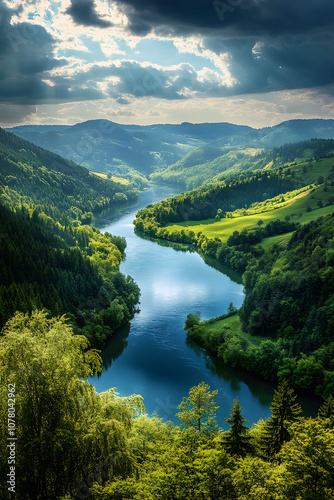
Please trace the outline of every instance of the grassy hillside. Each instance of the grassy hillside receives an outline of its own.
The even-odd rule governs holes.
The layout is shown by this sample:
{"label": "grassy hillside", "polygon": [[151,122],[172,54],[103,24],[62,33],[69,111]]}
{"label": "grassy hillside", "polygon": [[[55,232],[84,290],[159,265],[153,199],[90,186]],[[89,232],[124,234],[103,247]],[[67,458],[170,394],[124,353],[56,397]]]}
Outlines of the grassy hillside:
{"label": "grassy hillside", "polygon": [[154,173],[150,176],[156,180],[181,184],[188,189],[193,189],[205,183],[213,184],[221,181],[230,182],[238,176],[239,178],[243,175],[251,175],[256,170],[262,169],[271,170],[305,160],[311,161],[320,157],[334,154],[334,141],[319,139],[292,144],[288,144],[269,151],[263,148],[227,146],[221,147],[214,146],[198,148],[187,155],[181,160],[161,172]]}
{"label": "grassy hillside", "polygon": [[217,148],[212,146],[199,148],[191,152],[182,159],[161,172],[153,173],[150,178],[160,181],[182,184],[188,189],[192,189],[201,185],[208,180],[220,180],[221,177],[226,178],[231,175],[244,170],[263,168],[267,163],[261,149],[232,147]]}
{"label": "grassy hillside", "polygon": [[[221,217],[212,218],[200,221],[192,221],[188,220],[176,223],[168,223],[164,229],[167,238],[179,241],[180,237],[191,233],[200,233],[210,239],[217,238],[225,244],[235,231],[241,232],[245,230],[251,230],[260,227],[265,228],[271,221],[282,220],[287,220],[297,223],[303,224],[334,212],[334,187],[332,183],[334,168],[334,158],[324,158],[324,159],[296,162],[280,170],[278,174],[284,178],[292,178],[296,184],[306,182],[310,182],[303,188],[288,192],[283,192],[273,198],[267,199],[262,202],[257,202],[230,212],[221,213]],[[262,239],[261,246],[266,249],[270,244],[280,243],[287,243],[289,238],[286,233]],[[320,185],[316,183],[323,181]]]}

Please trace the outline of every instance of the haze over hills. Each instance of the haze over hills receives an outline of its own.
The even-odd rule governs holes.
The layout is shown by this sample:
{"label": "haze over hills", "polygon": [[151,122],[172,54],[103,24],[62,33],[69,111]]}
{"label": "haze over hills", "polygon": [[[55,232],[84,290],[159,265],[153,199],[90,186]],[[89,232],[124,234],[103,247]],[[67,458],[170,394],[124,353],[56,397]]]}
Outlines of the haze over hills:
{"label": "haze over hills", "polygon": [[69,159],[86,166],[91,170],[127,175],[134,170],[146,176],[154,172],[163,170],[179,161],[196,148],[212,144],[218,148],[225,146],[244,146],[269,149],[290,142],[296,142],[313,138],[334,138],[334,120],[291,120],[272,127],[260,129],[226,123],[202,123],[162,124],[145,126],[117,124],[107,120],[91,120],[71,126],[54,125],[21,126],[8,129],[20,137]]}

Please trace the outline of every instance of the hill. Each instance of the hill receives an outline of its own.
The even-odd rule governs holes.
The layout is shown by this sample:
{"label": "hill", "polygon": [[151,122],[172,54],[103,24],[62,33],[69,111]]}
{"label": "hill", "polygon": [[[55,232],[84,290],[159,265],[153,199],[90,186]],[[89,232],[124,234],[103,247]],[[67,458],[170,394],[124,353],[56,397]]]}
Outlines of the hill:
{"label": "hill", "polygon": [[137,195],[132,187],[102,179],[90,173],[84,168],[0,129],[0,262],[2,273],[0,283],[0,329],[16,311],[29,312],[37,308],[45,308],[52,316],[67,314],[76,332],[84,334],[94,345],[100,345],[118,328],[132,319],[139,297],[139,289],[130,277],[123,276],[118,270],[126,245],[125,240],[85,225],[90,222],[93,215],[108,207],[115,207],[127,200],[135,199]]}
{"label": "hill", "polygon": [[243,172],[247,175],[251,175],[251,172],[265,168],[271,170],[290,162],[299,161],[303,159],[313,159],[334,153],[334,141],[330,139],[312,139],[307,141],[285,144],[270,150],[264,149],[262,142],[258,141],[260,147],[250,146],[224,146],[218,147],[217,142],[209,146],[203,146],[192,151],[181,160],[160,172],[152,173],[151,178],[158,181],[175,183],[180,184],[189,190],[208,182],[212,183],[221,181],[230,182],[236,178],[240,178],[240,173]]}
{"label": "hill", "polygon": [[[234,332],[226,318],[219,318],[215,321],[202,323],[197,316],[189,315],[186,324],[188,337],[230,365],[243,367],[273,381],[285,378],[295,387],[312,390],[326,398],[333,390],[334,371],[331,360],[334,347],[333,326],[333,297],[334,291],[333,268],[334,158],[331,152],[333,141],[314,140],[306,143],[283,146],[270,152],[273,159],[269,168],[259,170],[245,178],[243,172],[236,181],[209,184],[140,210],[136,215],[136,230],[154,237],[193,245],[197,250],[214,258],[243,274],[246,295],[237,320],[238,328]],[[289,159],[306,152],[316,154],[317,158],[296,161],[272,169],[276,159]]]}
{"label": "hill", "polygon": [[132,185],[126,185],[109,180],[105,181],[90,173],[86,168],[64,159],[58,155],[45,150],[13,134],[0,129],[0,202],[11,208],[21,204],[31,208],[41,207],[45,214],[63,222],[77,220],[85,222],[90,222],[92,215],[110,207],[115,207],[127,201],[134,201],[137,197],[137,192]]}
{"label": "hill", "polygon": [[[94,171],[109,173],[135,179],[148,176],[152,173],[162,171],[178,162],[194,149],[212,145],[218,149],[216,159],[223,155],[218,148],[261,149],[270,149],[291,142],[303,141],[313,138],[334,138],[334,120],[291,120],[272,127],[260,129],[226,123],[202,123],[162,124],[146,126],[122,125],[106,120],[91,120],[71,126],[22,126],[9,129],[15,134],[40,146],[81,164]],[[215,175],[229,168],[223,160],[222,171],[218,165],[205,178],[209,178],[213,171]],[[194,167],[208,161],[204,152],[204,157],[200,164],[194,157],[194,163],[190,166]],[[212,155],[208,160],[213,161]]]}
{"label": "hill", "polygon": [[233,135],[243,133],[251,128],[224,123],[218,124],[198,124],[183,123],[179,125],[154,125],[150,126],[120,125],[107,120],[91,120],[71,126],[44,126],[22,126],[9,129],[15,134],[51,151],[60,154],[66,158],[77,162],[92,170],[122,175],[137,176],[141,174],[147,175],[159,168],[164,168],[168,165],[180,159],[193,148],[222,137],[229,138]]}

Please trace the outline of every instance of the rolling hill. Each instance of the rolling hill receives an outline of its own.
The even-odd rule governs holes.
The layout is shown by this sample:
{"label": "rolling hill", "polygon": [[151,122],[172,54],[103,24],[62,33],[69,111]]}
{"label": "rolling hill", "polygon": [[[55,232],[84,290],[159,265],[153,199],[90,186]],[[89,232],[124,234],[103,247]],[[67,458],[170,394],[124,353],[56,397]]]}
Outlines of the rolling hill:
{"label": "rolling hill", "polygon": [[[334,138],[334,120],[291,120],[272,127],[260,129],[226,123],[203,123],[161,124],[145,126],[131,125],[122,125],[106,120],[91,120],[71,126],[21,126],[10,129],[13,133],[38,145],[83,165],[94,171],[110,173],[125,176],[141,175],[148,176],[155,172],[161,172],[180,161],[187,155],[197,148],[204,148],[204,152],[195,154],[203,157],[199,163],[194,157],[194,162],[188,166],[194,167],[224,156],[224,148],[241,148],[241,152],[250,149],[265,150],[282,145],[287,142],[295,142],[318,138]],[[218,164],[213,170],[215,176],[226,169],[225,160],[220,171],[220,160],[216,160]],[[211,145],[216,149],[217,156],[213,157],[213,151],[207,155]]]}

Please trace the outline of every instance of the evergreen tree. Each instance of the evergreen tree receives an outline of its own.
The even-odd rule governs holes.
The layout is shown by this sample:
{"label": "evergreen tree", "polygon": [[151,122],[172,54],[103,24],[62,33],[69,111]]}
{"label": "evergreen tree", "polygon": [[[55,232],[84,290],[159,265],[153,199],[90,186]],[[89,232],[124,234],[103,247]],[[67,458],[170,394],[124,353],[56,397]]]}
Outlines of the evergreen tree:
{"label": "evergreen tree", "polygon": [[323,403],[319,409],[318,413],[318,417],[321,419],[329,419],[329,421],[330,427],[334,427],[334,399],[332,395],[330,395]]}
{"label": "evergreen tree", "polygon": [[282,380],[275,391],[272,403],[270,409],[272,414],[270,418],[267,420],[262,438],[262,446],[264,454],[269,458],[273,458],[280,450],[282,445],[290,439],[290,435],[289,428],[290,424],[297,420],[298,417],[302,410],[299,404],[295,402],[297,396],[294,392],[294,390],[289,388],[287,381]]}
{"label": "evergreen tree", "polygon": [[248,421],[241,415],[242,408],[237,397],[234,402],[231,412],[230,418],[225,419],[225,422],[229,423],[231,427],[230,430],[223,435],[223,442],[226,449],[231,455],[237,455],[243,457],[252,449],[249,442],[250,438],[248,434],[249,428],[243,424]]}

